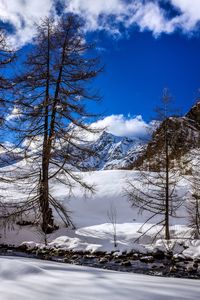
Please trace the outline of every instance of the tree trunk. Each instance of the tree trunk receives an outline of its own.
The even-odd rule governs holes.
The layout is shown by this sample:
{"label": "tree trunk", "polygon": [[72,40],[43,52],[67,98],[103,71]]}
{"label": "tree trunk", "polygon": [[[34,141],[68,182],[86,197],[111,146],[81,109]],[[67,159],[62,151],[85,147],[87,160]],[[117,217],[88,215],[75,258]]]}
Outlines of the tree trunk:
{"label": "tree trunk", "polygon": [[196,222],[195,226],[196,224],[195,236],[194,238],[197,239],[199,239],[200,235],[200,229],[199,222],[200,218],[199,205],[199,198],[197,198],[196,201],[196,205],[195,220],[195,224]]}
{"label": "tree trunk", "polygon": [[52,210],[49,205],[49,192],[48,173],[48,162],[46,158],[47,157],[43,157],[42,172],[41,176],[40,189],[40,206],[42,217],[42,228],[43,232],[47,234],[52,232],[54,229],[54,222],[52,212]]}
{"label": "tree trunk", "polygon": [[[42,217],[42,229],[45,233],[49,233],[53,231],[54,227],[54,223],[53,219],[52,210],[49,205],[49,164],[53,139],[54,135],[55,126],[56,108],[60,86],[61,79],[65,54],[66,40],[65,40],[62,53],[61,62],[59,73],[57,81],[55,95],[53,104],[51,112],[51,116],[50,129],[49,126],[49,122],[48,118],[49,112],[48,106],[49,100],[49,81],[50,73],[49,75],[50,63],[50,39],[48,38],[48,46],[47,69],[47,79],[46,90],[45,109],[44,139],[43,146],[43,150],[42,173],[41,183],[40,196],[40,202]],[[49,34],[49,28],[48,30],[48,36]]]}
{"label": "tree trunk", "polygon": [[42,217],[42,229],[44,233],[48,233],[52,232],[54,228],[54,224],[52,210],[50,207],[49,202],[49,168],[50,150],[48,146],[48,141],[49,119],[49,90],[50,68],[50,27],[48,23],[48,39],[47,60],[47,73],[46,88],[44,106],[45,113],[44,126],[44,138],[43,142],[42,161],[42,171],[40,185],[40,205]]}
{"label": "tree trunk", "polygon": [[170,240],[169,220],[169,149],[168,134],[168,130],[167,125],[166,123],[165,136],[165,152],[166,160],[165,173],[166,177],[165,188],[165,238],[166,240]]}

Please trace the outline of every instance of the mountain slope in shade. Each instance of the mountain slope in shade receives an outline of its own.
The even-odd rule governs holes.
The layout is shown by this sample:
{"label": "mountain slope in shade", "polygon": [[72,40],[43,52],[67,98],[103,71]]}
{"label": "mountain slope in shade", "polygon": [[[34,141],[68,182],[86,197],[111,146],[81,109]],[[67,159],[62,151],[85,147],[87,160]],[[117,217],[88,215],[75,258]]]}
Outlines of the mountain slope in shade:
{"label": "mountain slope in shade", "polygon": [[[181,117],[171,117],[167,120],[169,129],[168,134],[169,145],[170,151],[170,156],[171,160],[178,160],[192,150],[200,147],[200,102],[197,102],[185,116]],[[131,168],[138,168],[145,165],[151,168],[152,171],[156,171],[162,167],[160,163],[160,159],[161,155],[164,150],[165,140],[165,136],[164,132],[165,128],[165,120],[155,131],[151,140],[148,144],[144,152],[136,158]]]}

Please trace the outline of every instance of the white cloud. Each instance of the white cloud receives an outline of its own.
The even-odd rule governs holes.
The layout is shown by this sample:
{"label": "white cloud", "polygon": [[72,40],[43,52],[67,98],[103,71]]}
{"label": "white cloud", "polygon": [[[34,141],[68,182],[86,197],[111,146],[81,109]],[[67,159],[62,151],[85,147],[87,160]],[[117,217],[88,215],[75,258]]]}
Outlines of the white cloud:
{"label": "white cloud", "polygon": [[141,138],[148,135],[148,128],[152,125],[147,123],[146,123],[140,115],[132,117],[126,117],[122,114],[119,115],[112,115],[108,116],[103,119],[91,124],[92,128],[100,129],[104,129],[108,132],[113,134],[114,135],[119,136],[123,136],[137,138]]}
{"label": "white cloud", "polygon": [[174,28],[172,22],[167,21],[165,16],[166,12],[159,7],[160,6],[155,3],[150,2],[145,4],[141,4],[136,12],[129,20],[128,25],[130,26],[136,24],[138,25],[141,31],[148,30],[152,31],[155,36],[156,36],[163,32],[168,33],[169,33],[173,32]]}
{"label": "white cloud", "polygon": [[[128,4],[121,0],[111,0],[107,1],[101,0],[83,0],[81,1],[79,0],[65,1],[66,5],[66,12],[72,12],[77,13],[83,17],[86,21],[86,30],[102,30],[102,29],[111,31],[114,33],[118,33],[118,26],[120,22],[125,23],[127,18],[129,18],[130,14],[134,14],[137,7],[137,1],[132,1],[132,3]],[[114,17],[111,22],[111,16]]]}
{"label": "white cloud", "polygon": [[119,27],[120,24],[123,24],[126,29],[134,25],[139,26],[140,30],[148,30],[152,31],[154,35],[160,34],[162,32],[172,32],[173,28],[172,24],[165,19],[165,12],[161,9],[157,3],[150,1],[142,2],[144,1],[135,0],[127,2],[126,0],[94,0],[70,0],[66,2],[66,12],[74,12],[82,16],[86,21],[86,30],[105,30],[115,34],[120,34]]}
{"label": "white cloud", "polygon": [[198,23],[200,20],[200,1],[198,0],[170,0],[171,4],[180,11],[180,16],[174,18],[173,23],[174,21],[174,26],[178,26],[184,30],[182,31],[190,31],[196,29],[196,27]]}
{"label": "white cloud", "polygon": [[[139,0],[133,0],[131,1],[123,0],[66,0],[65,2],[66,7],[66,11],[75,12],[82,16],[87,21],[87,30],[101,30],[103,29],[115,34],[120,34],[119,29],[121,23],[127,29],[133,26],[138,26],[141,31],[148,30],[152,32],[156,36],[162,33],[173,33],[176,29],[180,29],[184,32],[189,32],[195,30],[197,25],[200,20],[200,0],[192,0],[192,5],[190,0],[145,0],[147,1]],[[168,13],[165,9],[161,7],[161,2],[169,2],[173,7],[179,11],[178,15],[171,18],[168,17]]]}
{"label": "white cloud", "polygon": [[11,38],[12,43],[16,46],[25,44],[26,42],[30,41],[34,34],[34,24],[39,22],[40,19],[45,17],[49,15],[51,10],[53,7],[53,0],[31,0],[33,1],[27,0],[0,0],[0,20],[5,22],[9,22],[15,29],[15,34]]}
{"label": "white cloud", "polygon": [[[105,131],[119,137],[128,137],[137,139],[148,138],[150,133],[152,129],[155,129],[156,124],[154,120],[148,123],[144,121],[141,115],[131,117],[129,114],[127,117],[122,114],[118,115],[111,115],[97,121],[90,124],[91,129],[98,131],[95,133],[89,132],[78,127],[72,124],[70,126],[70,131],[71,129],[76,136],[75,144],[77,142],[77,138],[79,138],[79,142],[88,142],[95,141],[99,138],[103,131]],[[31,145],[29,139],[26,139],[23,143],[23,147],[29,146],[29,150],[35,152],[39,151],[41,149],[42,141],[42,136],[37,136],[31,141]],[[63,146],[65,142],[63,140],[62,144]],[[57,146],[60,147],[60,141]]]}
{"label": "white cloud", "polygon": [[[200,0],[61,0],[64,6],[64,10],[67,12],[73,12],[78,14],[86,20],[86,25],[85,30],[89,31],[104,30],[109,32],[114,35],[120,34],[121,25],[128,30],[128,29],[136,25],[141,31],[149,30],[156,36],[162,33],[173,33],[176,29],[180,29],[185,33],[186,33],[196,30],[200,19]],[[55,4],[57,0],[0,0],[0,20],[10,23],[15,29],[15,33],[11,36],[11,40],[14,45],[19,46],[24,44],[31,40],[34,34],[34,24],[39,22],[40,19],[51,14],[56,16]],[[170,18],[168,12],[160,6],[162,2],[168,2],[180,13],[175,16]]]}

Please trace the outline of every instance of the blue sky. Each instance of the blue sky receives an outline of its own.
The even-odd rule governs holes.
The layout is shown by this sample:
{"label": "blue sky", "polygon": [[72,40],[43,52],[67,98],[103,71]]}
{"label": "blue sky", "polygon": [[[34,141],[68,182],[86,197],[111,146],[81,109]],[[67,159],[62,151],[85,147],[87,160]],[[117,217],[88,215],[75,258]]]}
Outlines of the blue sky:
{"label": "blue sky", "polygon": [[200,86],[200,38],[199,34],[200,12],[200,0],[194,0],[84,0],[36,0],[32,1],[24,0],[0,0],[0,19],[10,31],[10,39],[12,43],[25,51],[27,43],[31,43],[34,32],[33,24],[49,14],[57,16],[58,12],[57,8],[59,3],[65,12],[74,12],[80,15],[86,22],[84,30],[88,38],[96,41],[102,61],[105,65],[105,72],[96,80],[95,84],[103,97],[102,103],[97,106],[92,105],[92,111],[105,113],[105,119],[102,123],[107,125],[111,132],[120,135],[135,135],[138,128],[138,135],[142,132],[145,124],[149,122],[154,115],[154,107],[159,104],[163,88],[168,87],[176,106],[185,114],[197,99]]}
{"label": "blue sky", "polygon": [[163,34],[155,39],[150,32],[145,32],[141,33],[136,30],[133,30],[130,37],[113,41],[101,34],[100,45],[104,49],[101,53],[102,58],[106,65],[105,72],[98,81],[102,91],[103,96],[103,106],[108,114],[140,114],[147,120],[152,117],[154,107],[159,104],[163,88],[167,87],[170,91],[175,105],[184,113],[188,110],[198,97],[198,90],[200,87],[200,39],[196,36],[190,37],[178,33],[174,33],[169,35]]}

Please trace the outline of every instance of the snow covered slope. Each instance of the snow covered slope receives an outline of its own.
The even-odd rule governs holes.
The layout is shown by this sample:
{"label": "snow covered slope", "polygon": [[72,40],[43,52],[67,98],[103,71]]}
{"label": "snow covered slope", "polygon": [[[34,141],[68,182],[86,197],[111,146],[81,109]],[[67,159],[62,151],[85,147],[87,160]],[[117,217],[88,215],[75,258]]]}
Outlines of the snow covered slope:
{"label": "snow covered slope", "polygon": [[199,299],[200,287],[198,280],[169,278],[154,277],[142,275],[116,272],[84,267],[75,266],[51,262],[21,258],[3,257],[0,256],[0,295],[1,300],[34,300],[38,299],[45,300],[56,300],[54,299],[64,300],[68,299],[75,300],[132,300],[168,300],[195,300]]}
{"label": "snow covered slope", "polygon": [[[150,244],[154,235],[161,228],[158,226],[153,228],[140,240],[141,246],[134,242],[142,233],[152,226],[153,223],[158,221],[158,218],[152,220],[141,228],[142,225],[149,215],[146,213],[142,215],[138,213],[138,209],[132,209],[125,195],[125,189],[127,186],[127,181],[133,181],[138,175],[138,171],[112,170],[107,170],[103,171],[97,171],[89,173],[81,173],[86,182],[93,183],[96,190],[95,194],[86,198],[81,188],[77,186],[74,190],[72,197],[68,199],[68,189],[60,183],[52,183],[51,190],[54,196],[66,206],[71,213],[72,219],[76,226],[76,230],[72,230],[61,226],[59,230],[48,236],[48,241],[50,246],[56,246],[64,249],[96,251],[100,250],[105,251],[109,251],[116,250],[113,241],[113,226],[110,221],[109,214],[114,209],[116,213],[117,233],[117,249],[121,251],[134,249],[145,253],[147,249],[145,245]],[[6,237],[2,231],[0,242],[18,245],[25,241],[31,241],[44,243],[44,237],[35,227],[25,226],[22,227],[16,226],[14,231],[7,232]],[[188,232],[186,211],[183,206],[178,213],[178,218],[174,218],[170,220],[171,228],[173,235],[180,238],[187,236]],[[17,191],[16,187],[3,192],[8,196],[17,200],[25,196],[21,190]],[[179,193],[185,195],[188,188],[186,181],[183,178],[179,185]],[[162,232],[158,238],[163,238]]]}

